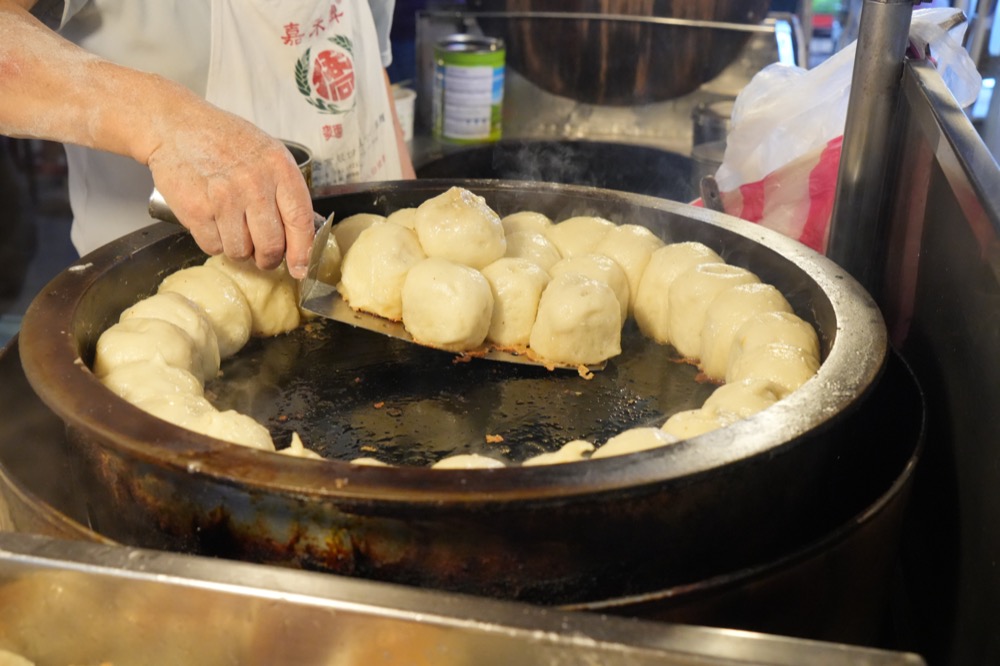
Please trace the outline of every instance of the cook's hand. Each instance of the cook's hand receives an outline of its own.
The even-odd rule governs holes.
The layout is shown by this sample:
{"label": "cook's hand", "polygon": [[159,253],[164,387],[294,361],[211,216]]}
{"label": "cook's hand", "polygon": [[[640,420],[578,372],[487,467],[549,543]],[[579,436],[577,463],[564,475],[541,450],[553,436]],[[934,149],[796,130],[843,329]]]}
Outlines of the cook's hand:
{"label": "cook's hand", "polygon": [[283,144],[243,119],[200,101],[171,119],[158,134],[161,140],[146,158],[157,188],[183,225],[189,229],[198,245],[208,254],[224,253],[235,259],[254,258],[257,265],[265,269],[275,268],[285,256],[292,277],[302,278],[306,273],[314,228],[312,203],[307,185],[293,158]]}

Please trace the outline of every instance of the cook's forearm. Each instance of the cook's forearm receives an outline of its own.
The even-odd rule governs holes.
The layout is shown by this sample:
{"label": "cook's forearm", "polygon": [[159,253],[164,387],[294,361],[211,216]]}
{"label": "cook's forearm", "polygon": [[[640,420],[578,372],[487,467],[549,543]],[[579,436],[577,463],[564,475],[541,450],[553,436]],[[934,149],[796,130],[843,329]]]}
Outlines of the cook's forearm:
{"label": "cook's forearm", "polygon": [[88,53],[54,33],[12,0],[0,0],[0,133],[12,136],[38,138],[93,147],[132,157],[144,163],[158,144],[157,131],[165,118],[200,100],[187,90],[158,76],[122,67]]}

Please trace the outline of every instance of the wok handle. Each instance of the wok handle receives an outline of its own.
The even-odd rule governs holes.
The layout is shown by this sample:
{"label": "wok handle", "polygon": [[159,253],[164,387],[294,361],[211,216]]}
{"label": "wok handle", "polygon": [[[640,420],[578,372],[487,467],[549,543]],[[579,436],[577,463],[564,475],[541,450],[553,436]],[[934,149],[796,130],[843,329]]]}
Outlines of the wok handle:
{"label": "wok handle", "polygon": [[159,191],[154,187],[149,200],[148,211],[150,216],[155,219],[176,224],[180,224],[180,222]]}

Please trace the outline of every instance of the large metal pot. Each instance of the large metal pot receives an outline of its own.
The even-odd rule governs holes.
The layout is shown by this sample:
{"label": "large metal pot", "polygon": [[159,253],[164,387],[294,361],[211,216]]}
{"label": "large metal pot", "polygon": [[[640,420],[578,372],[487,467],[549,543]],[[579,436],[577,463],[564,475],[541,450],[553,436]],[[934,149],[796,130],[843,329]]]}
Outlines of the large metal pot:
{"label": "large metal pot", "polygon": [[739,55],[751,33],[738,28],[763,21],[770,3],[766,0],[717,0],[693,2],[689,0],[578,0],[569,4],[563,0],[471,0],[471,8],[491,12],[507,12],[508,17],[489,16],[479,19],[486,33],[504,38],[509,66],[546,91],[587,103],[613,105],[633,105],[671,99],[689,93],[716,76]]}
{"label": "large metal pot", "polygon": [[[65,422],[82,470],[90,477],[87,492],[91,522],[105,535],[134,544],[317,569],[437,588],[554,603],[603,599],[665,588],[767,561],[817,537],[843,519],[842,490],[864,467],[864,452],[879,442],[881,414],[865,409],[870,396],[877,388],[887,355],[886,333],[878,309],[856,282],[832,263],[795,242],[760,227],[702,209],[632,194],[554,184],[431,180],[349,186],[314,203],[320,213],[388,212],[417,204],[455,184],[482,194],[499,213],[536,209],[558,219],[585,212],[648,226],[667,241],[700,240],[780,289],[821,334],[825,360],[817,376],[779,404],[744,421],[665,449],[572,465],[468,471],[356,467],[341,462],[297,460],[232,446],[156,420],[106,391],[88,369],[98,335],[131,303],[154,290],[165,274],[203,258],[187,234],[169,225],[152,226],[94,252],[50,282],[25,315],[20,348],[24,371],[35,391]],[[565,392],[567,378],[552,377],[555,392]],[[588,384],[576,376],[575,391],[586,393]],[[574,422],[576,414],[553,415]]]}

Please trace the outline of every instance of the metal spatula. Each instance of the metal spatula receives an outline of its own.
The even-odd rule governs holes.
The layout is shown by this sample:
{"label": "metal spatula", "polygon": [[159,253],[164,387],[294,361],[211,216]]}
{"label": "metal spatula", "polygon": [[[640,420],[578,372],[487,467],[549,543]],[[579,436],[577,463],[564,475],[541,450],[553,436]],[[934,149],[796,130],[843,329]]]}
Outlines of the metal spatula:
{"label": "metal spatula", "polygon": [[[324,263],[325,252],[332,232],[334,214],[331,214],[319,228],[313,242],[308,271],[300,286],[300,307],[313,314],[416,344],[401,322],[396,322],[368,313],[354,310],[341,296],[335,285],[328,282],[328,271]],[[488,347],[454,354],[472,358],[483,358],[498,361],[580,371],[580,366],[538,360],[528,356]],[[603,370],[605,363],[585,366],[589,370]]]}

